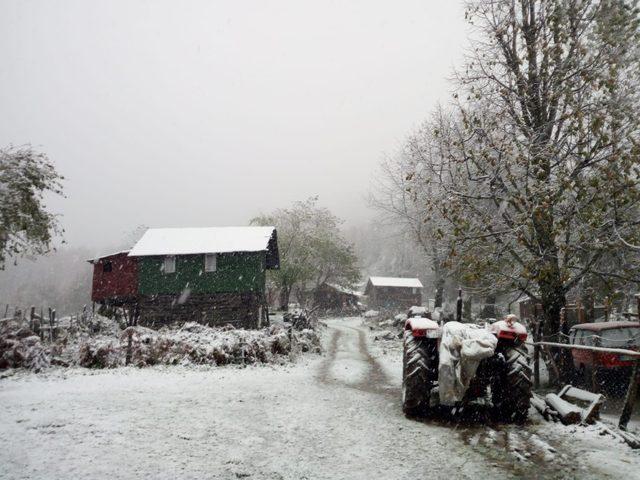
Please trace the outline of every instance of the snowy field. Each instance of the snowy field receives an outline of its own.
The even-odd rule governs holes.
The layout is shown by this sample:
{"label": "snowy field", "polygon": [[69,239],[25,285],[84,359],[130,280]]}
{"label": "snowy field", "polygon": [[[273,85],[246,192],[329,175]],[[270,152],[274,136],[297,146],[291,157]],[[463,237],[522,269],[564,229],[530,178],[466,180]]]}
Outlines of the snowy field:
{"label": "snowy field", "polygon": [[360,319],[332,320],[324,335],[326,355],[308,355],[295,365],[235,367],[185,367],[123,368],[110,370],[60,369],[41,374],[23,373],[0,380],[0,478],[13,479],[149,479],[224,479],[247,478],[263,479],[572,478],[640,478],[640,455],[611,439],[597,437],[586,428],[572,434],[573,428],[534,422],[524,427],[473,424],[453,425],[433,420],[416,421],[405,419],[400,410],[400,360],[397,350],[388,351],[372,343]]}

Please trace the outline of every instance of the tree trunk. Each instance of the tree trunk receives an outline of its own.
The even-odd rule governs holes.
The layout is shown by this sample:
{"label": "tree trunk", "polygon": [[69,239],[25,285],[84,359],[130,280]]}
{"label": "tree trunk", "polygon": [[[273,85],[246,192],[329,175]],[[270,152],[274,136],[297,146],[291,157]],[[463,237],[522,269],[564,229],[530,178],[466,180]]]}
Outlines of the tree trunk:
{"label": "tree trunk", "polygon": [[[561,323],[561,313],[566,303],[564,289],[559,276],[555,279],[552,278],[548,281],[540,283],[541,301],[544,318],[542,327],[543,339],[549,341],[556,341],[560,343],[566,343],[566,337],[562,335],[569,333],[563,330],[565,324]],[[571,382],[573,365],[571,359],[570,350],[559,348],[551,348],[551,354],[558,368],[560,377],[558,380],[565,382]]]}
{"label": "tree trunk", "polygon": [[492,294],[486,295],[485,302],[482,312],[482,318],[497,318],[495,305],[496,301],[496,295]]}
{"label": "tree trunk", "polygon": [[435,289],[434,308],[441,308],[443,303],[443,296],[444,290],[445,280],[436,273]]}
{"label": "tree trunk", "polygon": [[289,302],[291,290],[291,286],[285,286],[280,289],[280,302],[281,310],[286,312],[288,309]]}
{"label": "tree trunk", "polygon": [[465,322],[470,322],[472,321],[472,298],[471,296],[467,296],[463,301],[463,314],[462,316]]}

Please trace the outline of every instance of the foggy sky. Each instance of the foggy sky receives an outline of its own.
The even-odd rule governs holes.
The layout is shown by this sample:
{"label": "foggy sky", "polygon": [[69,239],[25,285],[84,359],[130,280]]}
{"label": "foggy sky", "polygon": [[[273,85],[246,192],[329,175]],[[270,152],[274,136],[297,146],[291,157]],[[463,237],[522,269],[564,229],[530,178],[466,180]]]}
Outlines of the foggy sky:
{"label": "foggy sky", "polygon": [[415,0],[397,1],[214,0],[196,1],[64,1],[0,0],[0,146],[30,143],[48,154],[65,178],[66,199],[52,198],[47,205],[61,216],[67,242],[75,246],[105,247],[117,243],[136,226],[206,226],[244,224],[253,216],[317,194],[321,203],[354,225],[371,217],[365,198],[373,172],[385,153],[393,152],[437,103],[450,99],[449,78],[466,45],[462,2],[453,1]]}

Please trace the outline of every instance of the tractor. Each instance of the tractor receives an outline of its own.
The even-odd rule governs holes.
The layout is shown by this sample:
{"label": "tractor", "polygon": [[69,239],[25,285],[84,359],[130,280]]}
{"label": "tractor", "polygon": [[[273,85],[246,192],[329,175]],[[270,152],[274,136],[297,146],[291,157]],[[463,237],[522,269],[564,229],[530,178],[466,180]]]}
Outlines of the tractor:
{"label": "tractor", "polygon": [[[515,316],[511,315],[504,319],[485,326],[489,333],[496,337],[495,349],[490,357],[480,360],[474,375],[470,381],[461,401],[461,405],[480,399],[491,399],[493,410],[501,420],[523,423],[527,418],[531,395],[532,382],[529,355],[524,344],[527,337],[526,328],[515,320]],[[430,318],[428,312],[417,317],[415,309],[410,311],[404,327],[403,337],[404,341],[402,399],[404,413],[408,416],[419,416],[427,414],[438,405],[438,387],[441,341],[443,326]]]}

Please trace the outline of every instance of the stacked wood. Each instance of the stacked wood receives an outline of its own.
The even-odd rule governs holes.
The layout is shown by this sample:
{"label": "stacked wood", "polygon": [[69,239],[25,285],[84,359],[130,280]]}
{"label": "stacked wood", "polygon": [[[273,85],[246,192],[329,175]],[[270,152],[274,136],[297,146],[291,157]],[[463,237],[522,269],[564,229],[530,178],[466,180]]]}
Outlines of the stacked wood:
{"label": "stacked wood", "polygon": [[565,398],[580,398],[581,400],[590,401],[591,397],[587,400],[585,395],[594,395],[576,388],[574,393],[575,397],[567,397],[567,392],[574,388],[569,385],[561,390],[560,395],[552,394],[547,394],[544,398],[534,393],[531,400],[531,404],[546,420],[560,421],[565,425],[571,424],[586,423],[589,416],[593,416],[594,404],[599,405],[600,399],[598,395],[597,402],[590,403],[589,409],[585,410],[574,404],[567,401]]}
{"label": "stacked wood", "polygon": [[600,407],[604,401],[603,395],[591,392],[568,385],[567,385],[559,392],[558,396],[564,400],[570,401],[573,403],[583,404],[587,406],[582,410],[583,414],[582,419],[582,423],[591,423],[599,417],[599,411]]}
{"label": "stacked wood", "polygon": [[545,399],[534,393],[530,401],[532,406],[547,420],[558,421],[558,412],[550,408],[546,403]]}
{"label": "stacked wood", "polygon": [[563,424],[576,424],[582,422],[583,413],[582,409],[564,400],[555,394],[547,394],[545,397],[545,401],[558,415]]}
{"label": "stacked wood", "polygon": [[[634,449],[640,449],[640,437],[621,428],[596,420],[599,408],[604,400],[603,396],[567,385],[557,394],[548,394],[544,398],[534,393],[531,399],[531,404],[547,421],[560,421],[564,424],[593,423],[600,431],[602,435],[607,434],[619,439]],[[588,404],[586,408],[581,408],[565,399],[582,402]]]}

